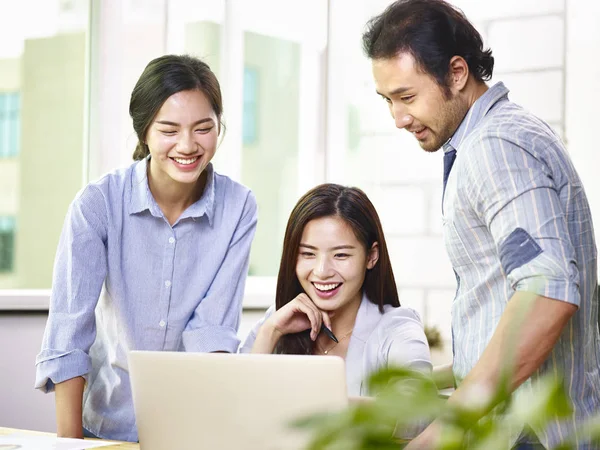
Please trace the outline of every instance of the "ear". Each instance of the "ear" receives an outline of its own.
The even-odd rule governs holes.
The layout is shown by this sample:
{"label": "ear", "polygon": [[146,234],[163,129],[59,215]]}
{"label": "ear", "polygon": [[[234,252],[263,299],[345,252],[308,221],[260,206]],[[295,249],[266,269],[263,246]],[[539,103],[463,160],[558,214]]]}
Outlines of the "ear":
{"label": "ear", "polygon": [[452,90],[456,92],[459,92],[463,90],[467,83],[469,75],[469,68],[467,63],[463,57],[459,56],[455,56],[451,58],[449,65],[449,85]]}
{"label": "ear", "polygon": [[376,264],[379,258],[379,251],[378,242],[374,242],[370,249],[369,250],[367,256],[367,269],[369,270],[373,268]]}

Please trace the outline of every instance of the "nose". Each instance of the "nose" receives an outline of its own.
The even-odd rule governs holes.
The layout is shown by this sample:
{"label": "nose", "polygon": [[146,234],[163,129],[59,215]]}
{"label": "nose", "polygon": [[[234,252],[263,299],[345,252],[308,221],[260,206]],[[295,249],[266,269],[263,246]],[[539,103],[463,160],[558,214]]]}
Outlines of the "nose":
{"label": "nose", "polygon": [[405,114],[394,114],[394,118],[395,124],[398,129],[402,129],[407,127],[411,125],[413,121],[413,117],[411,115]]}
{"label": "nose", "polygon": [[192,154],[196,152],[197,146],[194,137],[193,133],[185,132],[181,132],[178,142],[178,152],[182,154]]}
{"label": "nose", "polygon": [[313,271],[314,275],[320,279],[325,279],[331,277],[333,273],[332,266],[328,257],[324,256],[316,257],[315,264]]}

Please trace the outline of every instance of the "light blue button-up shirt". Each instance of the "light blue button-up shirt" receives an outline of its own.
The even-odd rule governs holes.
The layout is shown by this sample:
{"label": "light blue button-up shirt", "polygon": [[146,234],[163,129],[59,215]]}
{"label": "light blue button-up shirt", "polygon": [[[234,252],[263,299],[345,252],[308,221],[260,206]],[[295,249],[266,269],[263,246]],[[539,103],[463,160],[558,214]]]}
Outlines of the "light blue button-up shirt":
{"label": "light blue button-up shirt", "polygon": [[134,441],[138,440],[128,370],[127,353],[131,350],[191,351],[202,352],[222,351],[235,352],[239,344],[237,336],[250,249],[257,222],[257,206],[253,194],[245,187],[213,171],[212,164],[207,167],[208,178],[202,197],[185,211],[173,226],[169,224],[149,190],[147,176],[147,160],[142,160],[125,169],[117,170],[90,184],[79,193],[68,210],[56,257],[49,314],[41,351],[36,360],[37,371],[35,387],[45,391],[54,390],[54,384],[79,376],[85,377],[87,382],[83,400],[83,426],[101,438]]}
{"label": "light blue button-up shirt", "polygon": [[[456,159],[448,179],[443,201],[444,241],[459,284],[452,308],[452,322],[455,376],[460,383],[475,365],[489,342],[510,299],[516,291],[526,291],[577,305],[579,309],[570,320],[549,357],[519,391],[529,390],[540,375],[562,375],[574,410],[573,416],[563,420],[555,419],[548,428],[534,430],[542,444],[551,448],[573,431],[574,426],[600,410],[600,341],[598,333],[597,256],[591,213],[582,183],[559,137],[541,120],[508,100],[508,90],[501,82],[485,92],[473,105],[450,141],[444,145],[444,151],[457,150]],[[582,441],[577,448],[586,448]]]}

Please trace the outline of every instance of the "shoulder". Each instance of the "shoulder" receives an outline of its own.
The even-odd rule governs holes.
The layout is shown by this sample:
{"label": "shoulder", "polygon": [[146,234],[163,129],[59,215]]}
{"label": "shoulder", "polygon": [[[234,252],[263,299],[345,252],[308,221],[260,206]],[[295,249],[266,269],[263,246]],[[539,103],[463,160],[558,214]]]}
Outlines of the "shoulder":
{"label": "shoulder", "polygon": [[251,190],[243,184],[234,180],[227,176],[214,171],[214,175],[215,191],[217,195],[226,196],[235,198],[246,199],[250,198],[255,201]]}
{"label": "shoulder", "polygon": [[402,329],[407,326],[415,327],[415,325],[422,328],[422,322],[419,313],[410,307],[396,307],[386,306],[382,318],[377,327],[379,333],[386,335],[395,331]]}
{"label": "shoulder", "polygon": [[225,175],[220,174],[214,171],[214,194],[217,205],[224,208],[228,214],[232,214],[236,211],[245,217],[253,217],[257,215],[258,208],[256,199],[254,194],[248,187],[241,183],[236,181]]}
{"label": "shoulder", "polygon": [[96,199],[100,197],[109,198],[114,201],[121,196],[125,189],[128,181],[135,182],[133,179],[135,168],[141,162],[136,162],[127,167],[119,168],[105,174],[96,180],[89,182],[83,189],[79,191],[76,197],[85,201]]}
{"label": "shoulder", "polygon": [[516,104],[508,101],[501,103],[490,111],[473,130],[460,147],[459,152],[468,157],[477,160],[484,156],[500,155],[507,150],[516,149],[527,152],[532,156],[537,157],[549,146],[562,146],[561,139],[549,125],[540,118]]}
{"label": "shoulder", "polygon": [[120,208],[125,201],[125,191],[131,188],[131,183],[135,182],[134,177],[134,171],[138,161],[127,167],[116,169],[89,183],[78,192],[72,202],[70,208],[72,213],[79,213],[89,219],[94,218],[102,223],[106,223],[108,216],[110,216],[110,211],[114,211]]}

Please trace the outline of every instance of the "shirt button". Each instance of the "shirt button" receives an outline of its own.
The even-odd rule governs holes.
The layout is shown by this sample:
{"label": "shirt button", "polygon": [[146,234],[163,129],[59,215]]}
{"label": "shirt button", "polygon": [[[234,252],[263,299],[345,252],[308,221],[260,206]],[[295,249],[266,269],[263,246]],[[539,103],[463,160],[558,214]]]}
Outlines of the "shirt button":
{"label": "shirt button", "polygon": [[164,327],[166,324],[167,323],[163,320],[162,319],[159,323],[160,327]]}
{"label": "shirt button", "polygon": [[175,239],[174,237],[170,237],[169,239],[169,243],[171,244],[175,243]]}
{"label": "shirt button", "polygon": [[171,286],[171,281],[167,280],[166,282],[165,280],[165,285],[167,288]]}

